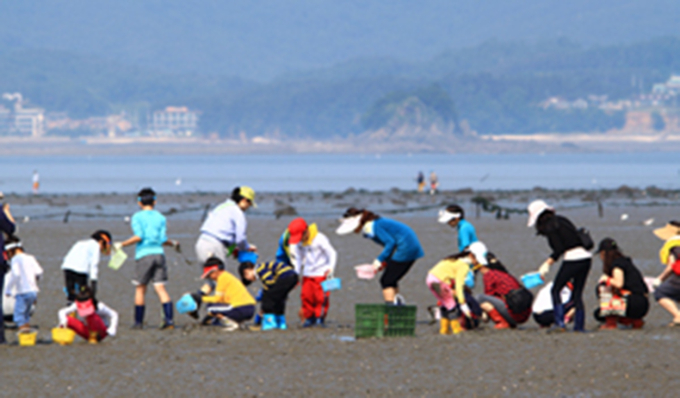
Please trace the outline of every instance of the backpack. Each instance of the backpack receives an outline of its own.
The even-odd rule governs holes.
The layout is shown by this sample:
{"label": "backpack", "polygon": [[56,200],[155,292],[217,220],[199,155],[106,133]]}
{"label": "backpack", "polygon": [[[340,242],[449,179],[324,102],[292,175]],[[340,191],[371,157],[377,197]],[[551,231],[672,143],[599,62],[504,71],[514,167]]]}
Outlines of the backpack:
{"label": "backpack", "polygon": [[577,234],[581,242],[584,249],[588,250],[592,250],[594,247],[594,242],[591,236],[589,231],[585,228],[582,227],[577,230]]}
{"label": "backpack", "polygon": [[511,290],[505,297],[506,304],[509,310],[516,314],[520,314],[532,307],[533,299],[533,294],[529,290],[524,287],[522,287],[515,289]]}

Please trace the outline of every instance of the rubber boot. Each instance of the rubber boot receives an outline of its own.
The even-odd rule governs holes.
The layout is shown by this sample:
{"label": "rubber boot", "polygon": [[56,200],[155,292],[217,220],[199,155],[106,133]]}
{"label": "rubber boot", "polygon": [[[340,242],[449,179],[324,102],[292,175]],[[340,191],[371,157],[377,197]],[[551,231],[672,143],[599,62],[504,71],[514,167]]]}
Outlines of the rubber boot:
{"label": "rubber boot", "polygon": [[454,319],[450,321],[451,330],[454,335],[462,332],[466,330],[465,329],[461,324],[459,319]]}
{"label": "rubber boot", "polygon": [[302,325],[303,328],[308,328],[316,325],[316,317],[314,316],[311,317],[306,319],[304,323]]}
{"label": "rubber boot", "polygon": [[605,317],[605,323],[600,326],[599,330],[604,330],[617,329],[618,325],[618,317],[616,316],[609,316]]}
{"label": "rubber boot", "polygon": [[283,330],[287,330],[287,326],[286,319],[285,315],[276,315],[276,321],[278,329]]}
{"label": "rubber boot", "polygon": [[505,329],[510,328],[510,325],[500,313],[495,309],[494,309],[488,313],[489,316],[495,324],[494,327],[496,329]]}
{"label": "rubber boot", "polygon": [[262,323],[261,330],[264,331],[270,330],[277,329],[276,315],[272,314],[264,314],[262,318]]}
{"label": "rubber boot", "polygon": [[634,329],[642,329],[645,323],[642,319],[638,319],[624,318],[623,317],[619,319],[619,323],[626,326],[631,326],[633,330]]}
{"label": "rubber boot", "polygon": [[445,317],[440,318],[440,329],[439,334],[442,335],[446,335],[451,334],[451,321]]}
{"label": "rubber boot", "polygon": [[582,309],[577,309],[575,313],[574,326],[574,331],[579,332],[584,332],[585,330],[585,311]]}

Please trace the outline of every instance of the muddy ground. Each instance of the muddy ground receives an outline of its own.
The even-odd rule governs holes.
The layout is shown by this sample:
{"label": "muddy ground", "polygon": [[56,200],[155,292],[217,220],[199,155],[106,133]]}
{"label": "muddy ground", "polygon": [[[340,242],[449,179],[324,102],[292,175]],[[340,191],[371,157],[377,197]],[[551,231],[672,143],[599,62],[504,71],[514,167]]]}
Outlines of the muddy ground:
{"label": "muddy ground", "polygon": [[[418,324],[415,338],[353,340],[354,303],[380,303],[381,297],[378,281],[358,281],[351,266],[373,260],[380,248],[359,236],[339,237],[332,232],[337,222],[323,214],[341,213],[343,207],[311,201],[321,230],[328,234],[340,255],[336,274],[343,279],[343,290],[332,294],[328,328],[303,331],[294,327],[284,332],[224,332],[215,328],[198,327],[190,317],[178,315],[176,330],[159,332],[160,308],[156,297],[149,293],[145,331],[129,331],[133,313],[133,264],[129,261],[117,272],[102,266],[99,298],[121,313],[119,334],[94,347],[81,341],[67,347],[50,344],[50,330],[57,322],[56,312],[64,303],[61,260],[72,243],[99,228],[107,227],[118,241],[129,236],[129,225],[121,218],[72,218],[65,224],[61,218],[33,219],[19,227],[28,252],[37,256],[45,270],[37,311],[31,322],[39,327],[40,345],[20,348],[14,344],[0,348],[0,396],[341,396],[572,396],[595,397],[624,396],[675,396],[680,386],[677,376],[680,330],[666,327],[671,317],[653,303],[644,331],[615,331],[548,335],[531,320],[517,330],[495,331],[488,327],[454,336],[438,336],[437,325],[429,325],[426,307],[435,301],[424,284],[427,271],[438,259],[455,251],[454,231],[435,223],[436,209],[394,216],[410,224],[417,231],[427,254],[402,281],[402,292],[409,303],[418,304]],[[616,238],[626,253],[632,256],[645,275],[657,275],[662,269],[656,257],[661,244],[650,230],[677,215],[677,207],[631,206],[607,207],[602,219],[593,206],[562,211],[579,225],[588,226],[597,240],[607,235]],[[485,212],[478,220],[472,213],[468,217],[476,226],[480,237],[516,275],[536,268],[549,253],[546,242],[527,228],[525,216],[511,216],[509,220],[498,220]],[[249,236],[266,259],[273,257],[278,237],[291,217],[276,218],[262,214],[250,217]],[[45,208],[17,197],[16,214],[43,214],[76,206],[96,207],[96,203],[121,201],[119,212],[134,211],[126,198],[60,197]],[[169,292],[174,299],[198,286],[199,266],[188,267],[177,254],[167,253],[170,266]],[[201,211],[168,217],[169,235],[180,240],[190,259],[200,223]],[[588,313],[596,306],[593,291],[602,265],[595,259],[587,288]],[[299,305],[299,290],[293,291],[288,308],[288,322],[294,326]],[[175,196],[173,206],[190,206],[198,201]],[[264,199],[263,208],[273,208],[274,198]],[[589,314],[588,329],[595,330],[597,325]],[[17,341],[13,331],[6,332],[11,343]],[[296,209],[308,208],[300,197]],[[656,218],[652,226],[642,225],[648,218]],[[377,207],[376,197],[363,201]],[[626,221],[619,220],[622,213],[630,215]],[[361,204],[361,198],[349,202]]]}

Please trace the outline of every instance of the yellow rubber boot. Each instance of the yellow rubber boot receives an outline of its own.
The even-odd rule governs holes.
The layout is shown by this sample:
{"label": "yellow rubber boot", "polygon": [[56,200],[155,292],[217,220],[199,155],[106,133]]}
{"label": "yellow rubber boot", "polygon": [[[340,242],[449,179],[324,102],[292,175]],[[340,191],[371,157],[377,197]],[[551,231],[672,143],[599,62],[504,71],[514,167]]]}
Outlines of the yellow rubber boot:
{"label": "yellow rubber boot", "polygon": [[88,341],[91,344],[98,344],[98,333],[96,332],[90,332],[89,338]]}
{"label": "yellow rubber boot", "polygon": [[450,334],[450,326],[451,321],[445,317],[440,318],[440,334],[442,335],[446,335]]}
{"label": "yellow rubber boot", "polygon": [[452,331],[453,334],[457,334],[462,332],[464,330],[461,325],[459,321],[460,320],[455,319],[450,321],[450,324]]}

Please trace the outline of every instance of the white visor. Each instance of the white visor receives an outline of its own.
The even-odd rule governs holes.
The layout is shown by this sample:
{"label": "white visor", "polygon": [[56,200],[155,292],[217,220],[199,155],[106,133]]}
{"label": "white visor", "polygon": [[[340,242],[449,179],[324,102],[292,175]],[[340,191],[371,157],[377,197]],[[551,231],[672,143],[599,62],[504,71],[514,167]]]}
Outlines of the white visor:
{"label": "white visor", "polygon": [[346,235],[351,233],[355,231],[359,227],[362,215],[360,214],[355,216],[340,219],[341,225],[337,228],[336,233],[339,235]]}
{"label": "white visor", "polygon": [[445,209],[441,209],[439,212],[438,218],[438,222],[444,224],[448,223],[452,220],[461,218],[461,214],[459,213],[453,213],[449,212]]}
{"label": "white visor", "polygon": [[13,242],[15,243],[10,243],[4,246],[4,250],[7,251],[17,248],[21,248],[22,246],[21,242]]}

